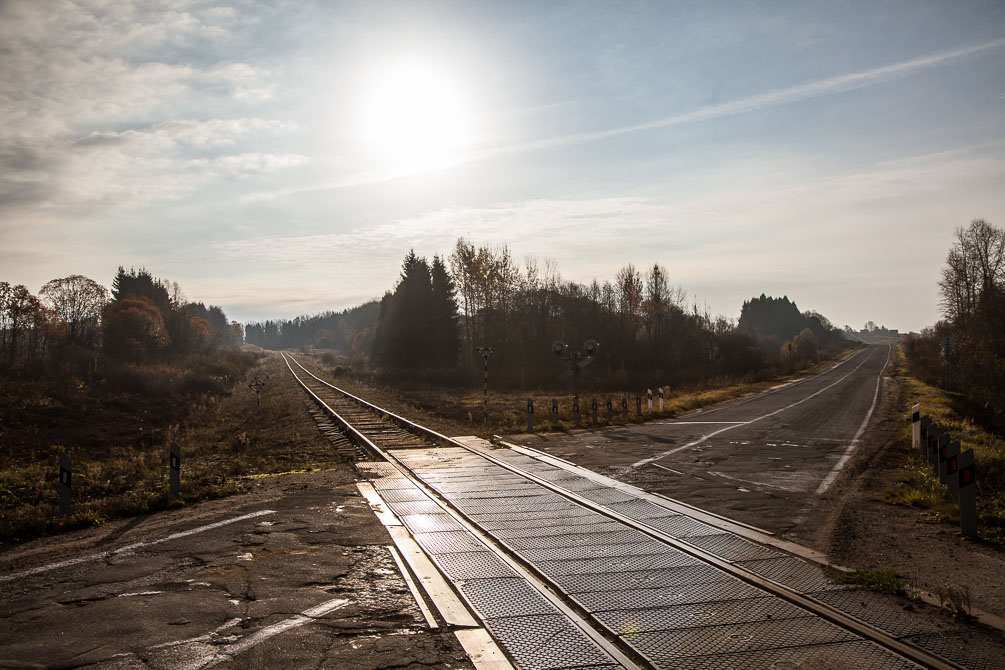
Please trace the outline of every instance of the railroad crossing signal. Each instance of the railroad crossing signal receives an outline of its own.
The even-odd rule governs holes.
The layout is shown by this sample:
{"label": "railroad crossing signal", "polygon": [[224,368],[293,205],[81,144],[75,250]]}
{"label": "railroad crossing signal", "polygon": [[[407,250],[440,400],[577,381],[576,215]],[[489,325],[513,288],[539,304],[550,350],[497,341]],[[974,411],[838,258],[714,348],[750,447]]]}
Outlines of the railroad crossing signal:
{"label": "railroad crossing signal", "polygon": [[265,385],[265,381],[256,376],[249,384],[249,388],[251,388],[256,394],[256,406],[260,408],[260,393]]}
{"label": "railroad crossing signal", "polygon": [[494,347],[477,347],[478,353],[482,356],[484,363],[484,387],[483,410],[483,423],[487,426],[487,397],[488,375],[488,359],[494,352]]}
{"label": "railroad crossing signal", "polygon": [[592,363],[600,345],[595,339],[588,339],[584,343],[581,351],[575,351],[569,352],[569,346],[563,341],[555,341],[552,346],[552,351],[558,359],[560,364],[567,368],[560,376],[561,379],[574,378],[574,399],[578,404],[578,379],[580,374],[589,375],[589,371],[585,369]]}

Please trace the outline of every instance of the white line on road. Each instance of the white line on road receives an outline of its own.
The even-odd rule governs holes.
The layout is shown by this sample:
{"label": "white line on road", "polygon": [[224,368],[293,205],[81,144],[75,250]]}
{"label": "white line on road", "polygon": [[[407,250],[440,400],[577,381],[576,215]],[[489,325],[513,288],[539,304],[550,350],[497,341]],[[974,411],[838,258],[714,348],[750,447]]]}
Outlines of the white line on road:
{"label": "white line on road", "polygon": [[186,664],[178,666],[179,670],[199,670],[212,667],[226,661],[230,661],[237,655],[278,634],[303,625],[323,616],[328,613],[349,603],[348,599],[338,598],[323,603],[294,616],[258,630],[247,637],[231,644],[221,646],[201,654]]}
{"label": "white line on road", "polygon": [[877,404],[883,374],[889,363],[892,353],[892,345],[889,345],[888,358],[877,378],[873,401],[863,421],[854,436],[851,442],[842,456],[818,487],[816,491],[817,496],[823,494],[833,483],[839,473],[844,467],[857,446],[859,439],[866,429],[872,416]]}
{"label": "white line on road", "polygon": [[657,422],[664,425],[701,425],[724,424],[743,424],[748,423],[741,421],[680,421],[676,422]]}
{"label": "white line on road", "polygon": [[275,514],[275,510],[262,510],[184,531],[174,533],[162,538],[150,541],[133,543],[113,550],[95,553],[29,569],[21,572],[0,576],[0,583],[44,572],[91,561],[100,560],[112,556],[128,553],[141,548],[155,545],[217,528],[244,520],[270,514]]}
{"label": "white line on road", "polygon": [[870,359],[865,360],[848,373],[836,381],[810,395],[779,409],[748,421],[727,426],[686,444],[666,451],[651,457],[636,462],[627,467],[626,471],[657,461],[665,457],[700,444],[712,437],[740,426],[748,425],[770,417],[799,405],[817,396],[842,382],[862,367]]}

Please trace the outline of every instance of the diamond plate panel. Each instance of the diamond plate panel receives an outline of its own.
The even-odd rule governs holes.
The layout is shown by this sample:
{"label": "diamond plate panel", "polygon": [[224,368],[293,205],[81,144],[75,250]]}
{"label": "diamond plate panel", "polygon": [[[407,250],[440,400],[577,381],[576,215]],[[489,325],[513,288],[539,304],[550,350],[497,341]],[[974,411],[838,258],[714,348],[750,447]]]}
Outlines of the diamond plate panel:
{"label": "diamond plate panel", "polygon": [[600,504],[606,505],[626,502],[639,501],[638,497],[618,490],[604,487],[599,489],[583,491],[578,494],[582,497]]}
{"label": "diamond plate panel", "polygon": [[641,609],[647,609],[715,601],[748,599],[763,596],[765,593],[737,580],[695,585],[668,588],[621,591],[592,592],[572,595],[572,599],[591,611]]}
{"label": "diamond plate panel", "polygon": [[576,477],[567,479],[549,480],[554,484],[568,491],[575,492],[583,492],[593,490],[598,490],[606,488],[604,485],[584,477]]}
{"label": "diamond plate panel", "polygon": [[697,536],[717,535],[723,533],[722,529],[717,528],[684,515],[679,516],[645,520],[645,524],[655,529],[663,532],[673,537],[683,538]]}
{"label": "diamond plate panel", "polygon": [[720,626],[713,626],[670,631],[646,632],[622,636],[635,648],[658,664],[681,657],[726,654],[786,647],[814,645],[861,640],[856,635],[824,620],[813,616],[793,619],[762,621]]}
{"label": "diamond plate panel", "polygon": [[861,590],[833,590],[808,594],[815,599],[876,627],[895,637],[937,632],[939,628],[934,622],[919,614],[905,611],[896,596],[888,596]]}
{"label": "diamond plate panel", "polygon": [[471,514],[509,514],[514,517],[518,515],[537,514],[541,516],[559,516],[572,515],[576,509],[583,509],[563,499],[553,500],[546,496],[541,496],[539,501],[533,498],[520,498],[516,500],[532,500],[536,502],[518,503],[506,502],[506,499],[481,499],[461,500],[457,501],[457,506],[462,507]]}
{"label": "diamond plate panel", "polygon": [[[554,525],[565,523],[594,523],[607,519],[607,518],[583,507],[577,506],[571,508],[536,510],[528,511],[516,516],[509,512],[500,512],[493,509],[488,511],[483,505],[480,510],[472,509],[470,514],[488,529],[497,524],[523,523],[532,519],[535,523]],[[578,518],[588,520],[583,522],[575,522],[571,520]]]}
{"label": "diamond plate panel", "polygon": [[525,670],[556,670],[560,668],[589,668],[593,670],[609,667],[616,668],[621,666],[610,664],[611,659],[565,617],[557,615],[530,616],[498,618],[487,621],[487,626],[518,665]]}
{"label": "diamond plate panel", "polygon": [[689,566],[701,564],[699,560],[682,552],[674,550],[669,550],[663,553],[582,559],[552,560],[537,562],[536,566],[545,573],[553,577],[560,575],[605,573],[623,571],[631,571]]}
{"label": "diamond plate panel", "polygon": [[787,556],[780,558],[739,562],[735,564],[748,569],[757,574],[801,592],[833,590],[842,590],[847,587],[835,583],[826,576],[820,566],[810,564],[795,557]]}
{"label": "diamond plate panel", "polygon": [[[612,521],[602,521],[595,523],[559,524],[554,526],[550,525],[541,525],[535,520],[519,520],[491,531],[494,536],[501,538],[521,538],[538,537],[554,535],[561,530],[568,534],[577,533],[603,533],[624,530],[625,525]],[[584,517],[573,517],[578,521]]]}
{"label": "diamond plate panel", "polygon": [[429,514],[442,513],[443,509],[435,502],[427,499],[427,500],[412,501],[406,502],[388,502],[388,505],[395,514],[397,516],[420,514]]}
{"label": "diamond plate panel", "polygon": [[379,462],[360,462],[355,465],[357,470],[372,477],[379,477],[397,474],[400,476],[400,472],[392,464],[381,461]]}
{"label": "diamond plate panel", "polygon": [[442,513],[428,514],[405,515],[398,517],[412,533],[418,533],[442,531],[465,531],[464,527],[448,514]]}
{"label": "diamond plate panel", "polygon": [[995,670],[1000,667],[1001,656],[990,658],[978,656],[965,636],[957,634],[934,633],[934,634],[912,636],[906,639],[920,647],[952,661],[971,670]]}
{"label": "diamond plate panel", "polygon": [[607,504],[606,506],[611,510],[635,520],[643,520],[656,518],[680,516],[677,512],[668,509],[646,500],[635,499],[630,501],[618,503]]}
{"label": "diamond plate panel", "polygon": [[545,598],[521,578],[489,578],[469,580],[458,584],[458,589],[475,610],[485,619],[540,614],[555,614],[556,610]]}
{"label": "diamond plate panel", "polygon": [[575,547],[561,547],[521,550],[517,553],[527,560],[532,562],[567,559],[579,559],[637,555],[644,554],[659,554],[669,550],[665,544],[654,542],[644,542],[631,544]]}
{"label": "diamond plate panel", "polygon": [[428,501],[429,497],[424,492],[417,488],[410,489],[395,489],[380,491],[380,497],[386,502],[390,504],[400,502],[411,502],[423,500]]}
{"label": "diamond plate panel", "polygon": [[727,581],[734,579],[723,571],[707,565],[600,574],[553,575],[552,579],[567,593],[581,593],[594,591],[650,589]]}
{"label": "diamond plate panel", "polygon": [[919,670],[919,666],[871,642],[861,641],[829,644],[805,647],[794,647],[741,653],[671,659],[659,663],[662,670],[731,670],[739,668],[821,670]]}
{"label": "diamond plate panel", "polygon": [[484,546],[466,531],[449,531],[441,532],[414,533],[414,538],[428,553],[439,554],[485,550]]}
{"label": "diamond plate panel", "polygon": [[619,635],[649,631],[672,630],[707,626],[712,623],[725,625],[767,620],[778,620],[805,617],[807,612],[776,597],[767,596],[750,599],[699,603],[654,609],[634,610],[614,610],[598,612],[595,617],[614,634]]}
{"label": "diamond plate panel", "polygon": [[396,477],[383,477],[376,479],[370,481],[375,490],[379,491],[388,490],[417,488],[415,484],[405,477],[400,476]]}
{"label": "diamond plate panel", "polygon": [[554,527],[553,535],[545,536],[509,538],[502,541],[515,550],[561,547],[579,547],[630,544],[644,542],[649,539],[645,534],[633,529],[623,529],[610,532],[591,532],[579,533],[567,532],[571,529],[561,527]]}
{"label": "diamond plate panel", "polygon": [[688,542],[728,561],[739,561],[782,557],[784,554],[761,546],[732,534],[722,533],[724,534],[687,538]]}
{"label": "diamond plate panel", "polygon": [[463,580],[505,577],[517,577],[513,570],[495,554],[489,551],[443,553],[433,558],[447,576],[456,581]]}
{"label": "diamond plate panel", "polygon": [[497,498],[500,494],[504,492],[508,498],[520,497],[535,498],[541,496],[541,486],[525,487],[514,487],[502,489],[480,488],[457,488],[435,485],[434,488],[454,500],[490,498]]}

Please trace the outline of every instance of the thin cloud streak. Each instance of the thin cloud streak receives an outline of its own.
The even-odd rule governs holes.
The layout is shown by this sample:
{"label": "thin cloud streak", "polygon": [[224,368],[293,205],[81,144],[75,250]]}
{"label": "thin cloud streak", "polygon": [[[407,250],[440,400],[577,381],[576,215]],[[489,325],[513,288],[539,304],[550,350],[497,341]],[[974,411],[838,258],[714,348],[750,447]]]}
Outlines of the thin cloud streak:
{"label": "thin cloud streak", "polygon": [[[878,85],[907,77],[931,68],[1005,46],[1003,38],[858,72],[836,76],[754,95],[649,122],[589,133],[581,133],[499,147],[448,162],[422,173],[448,169],[461,165],[489,160],[504,155],[592,143],[620,136],[743,114]],[[348,177],[337,182],[313,186],[297,187],[247,195],[246,200],[268,199],[301,193],[328,190],[339,190],[380,183],[384,183],[419,174],[415,171],[407,172],[397,171],[380,173],[370,172]]]}

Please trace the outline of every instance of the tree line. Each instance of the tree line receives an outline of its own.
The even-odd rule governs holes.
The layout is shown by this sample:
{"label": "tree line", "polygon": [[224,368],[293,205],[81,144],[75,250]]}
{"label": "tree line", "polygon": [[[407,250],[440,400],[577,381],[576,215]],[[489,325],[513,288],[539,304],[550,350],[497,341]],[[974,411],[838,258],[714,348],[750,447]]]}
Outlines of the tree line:
{"label": "tree line", "polygon": [[1005,229],[996,227],[983,219],[974,219],[968,227],[958,227],[939,280],[939,289],[942,320],[907,341],[907,356],[913,372],[927,382],[958,392],[970,401],[971,408],[982,414],[999,430],[1005,427],[1005,341]]}
{"label": "tree line", "polygon": [[[446,258],[434,256],[431,262],[410,251],[405,257],[397,284],[383,296],[375,311],[372,303],[341,313],[246,325],[247,342],[278,348],[335,342],[334,348],[360,355],[367,354],[374,365],[385,370],[405,370],[452,381],[474,381],[480,373],[479,347],[493,347],[492,374],[496,384],[511,387],[554,386],[562,370],[555,363],[550,344],[561,338],[577,349],[587,338],[601,341],[601,350],[591,368],[595,383],[613,387],[631,385],[697,384],[725,376],[761,375],[798,368],[816,360],[821,350],[844,345],[843,336],[823,315],[802,311],[790,299],[761,296],[744,303],[739,322],[711,315],[670,280],[668,269],[657,262],[642,270],[628,263],[610,280],[581,283],[564,280],[553,262],[529,258],[518,265],[507,247],[478,246],[461,237]],[[353,334],[352,345],[347,336],[325,340],[324,333],[333,331]]]}
{"label": "tree line", "polygon": [[112,290],[81,274],[47,281],[36,296],[25,286],[0,282],[0,372],[7,374],[37,372],[99,352],[124,361],[135,362],[201,353],[226,345],[239,345],[243,339],[243,330],[239,323],[229,322],[220,306],[186,301],[178,284],[156,278],[143,268],[126,271],[121,265],[112,280]]}

